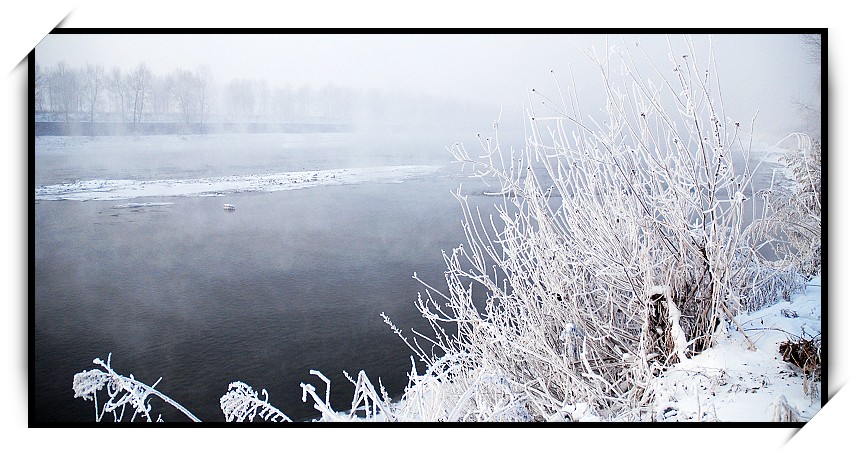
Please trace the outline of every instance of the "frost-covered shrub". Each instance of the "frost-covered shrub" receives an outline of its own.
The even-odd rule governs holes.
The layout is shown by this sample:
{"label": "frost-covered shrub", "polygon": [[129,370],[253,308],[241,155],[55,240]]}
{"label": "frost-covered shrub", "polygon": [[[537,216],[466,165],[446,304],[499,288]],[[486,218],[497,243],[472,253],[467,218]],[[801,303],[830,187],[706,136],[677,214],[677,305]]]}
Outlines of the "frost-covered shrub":
{"label": "frost-covered shrub", "polygon": [[[588,403],[604,419],[634,419],[650,399],[649,380],[667,365],[708,348],[718,327],[739,311],[764,305],[798,285],[791,270],[769,267],[760,253],[766,231],[764,201],[756,197],[755,167],[751,153],[751,126],[727,116],[719,87],[713,51],[701,57],[688,39],[682,53],[670,52],[670,68],[645,68],[652,81],[635,64],[636,57],[651,62],[645,52],[629,46],[609,48],[605,56],[589,55],[601,72],[606,104],[600,118],[582,113],[573,88],[552,98],[532,90],[525,149],[505,151],[496,139],[480,137],[480,153],[474,156],[460,143],[450,149],[456,159],[492,188],[488,193],[502,197],[490,214],[470,205],[469,196],[459,189],[455,195],[462,207],[467,243],[444,255],[448,292],[431,287],[415,304],[433,328],[434,335],[415,334],[411,339],[396,331],[428,367],[426,377],[405,392],[435,401],[427,419],[466,419],[456,406],[467,401],[471,417],[496,419],[498,410],[514,410],[513,416],[548,421],[569,404]],[[485,298],[473,292],[473,283],[486,290]],[[442,389],[430,382],[447,383]]]}
{"label": "frost-covered shrub", "polygon": [[823,193],[821,176],[822,156],[822,143],[802,134],[794,134],[797,144],[781,157],[780,161],[784,166],[784,172],[771,184],[768,194],[771,208],[770,217],[770,236],[779,241],[774,244],[777,253],[788,263],[793,265],[799,273],[809,277],[818,274],[821,268],[821,241]]}

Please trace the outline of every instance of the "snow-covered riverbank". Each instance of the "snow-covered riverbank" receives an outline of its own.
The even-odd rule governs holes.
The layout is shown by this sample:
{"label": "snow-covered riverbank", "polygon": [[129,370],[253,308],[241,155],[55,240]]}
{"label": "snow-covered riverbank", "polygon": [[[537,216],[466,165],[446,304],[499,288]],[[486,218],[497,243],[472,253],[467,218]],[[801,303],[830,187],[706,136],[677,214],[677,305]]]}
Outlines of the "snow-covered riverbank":
{"label": "snow-covered riverbank", "polygon": [[[819,380],[805,374],[792,363],[785,362],[779,348],[782,343],[814,338],[820,341],[822,309],[821,292],[823,279],[819,276],[809,281],[804,291],[792,294],[791,298],[754,312],[740,314],[735,317],[752,342],[753,348],[733,323],[717,335],[716,344],[698,355],[671,366],[652,382],[653,401],[646,409],[637,412],[643,421],[666,422],[735,422],[808,421],[819,412],[822,392]],[[566,404],[551,421],[598,422],[604,421],[588,403]],[[406,398],[388,408],[394,419],[399,421],[426,420],[418,414],[430,411],[438,404],[409,402]],[[364,421],[351,415],[327,410],[321,421]],[[421,376],[419,382],[433,384],[435,388],[451,388],[455,390],[456,385]],[[385,412],[374,414],[370,421],[385,421]],[[444,391],[434,390],[438,398],[447,396]],[[416,400],[425,399],[424,395],[416,394]],[[317,406],[324,409],[325,405],[316,401]]]}

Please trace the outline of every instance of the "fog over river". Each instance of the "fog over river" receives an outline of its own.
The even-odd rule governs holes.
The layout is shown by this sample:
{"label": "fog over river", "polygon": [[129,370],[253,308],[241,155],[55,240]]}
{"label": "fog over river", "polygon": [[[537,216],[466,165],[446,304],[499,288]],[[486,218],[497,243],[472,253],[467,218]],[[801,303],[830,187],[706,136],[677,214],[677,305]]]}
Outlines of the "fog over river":
{"label": "fog over river", "polygon": [[[421,288],[412,273],[439,286],[444,283],[441,249],[449,250],[462,242],[459,206],[450,193],[462,179],[441,153],[434,159],[409,157],[423,173],[364,177],[362,181],[279,191],[228,192],[217,197],[163,195],[121,200],[55,201],[37,199],[35,207],[36,343],[35,368],[37,420],[92,421],[92,403],[71,398],[72,374],[92,367],[91,360],[112,353],[114,368],[150,384],[163,376],[158,388],[206,420],[223,420],[218,400],[232,380],[267,389],[274,403],[296,420],[315,416],[311,406],[300,401],[300,383],[312,380],[308,369],[318,369],[333,380],[333,403],[345,407],[354,392],[340,371],[356,375],[362,368],[373,379],[380,377],[390,394],[402,393],[410,367],[409,350],[378,316],[383,311],[401,328],[423,327],[413,302]],[[200,175],[198,167],[182,167],[181,158],[160,157],[162,165],[153,168],[150,161],[116,160],[122,153],[81,138],[89,145],[90,160],[104,166],[103,174],[177,180]],[[46,189],[68,180],[73,172],[48,146],[37,144],[36,164]],[[300,167],[345,166],[347,161],[328,158],[332,151],[307,144],[313,151]],[[257,172],[268,169],[293,151],[282,148],[266,153],[252,152]],[[247,138],[244,146],[262,148],[273,139],[291,140],[295,138]],[[217,168],[216,172],[235,176],[239,169]],[[82,146],[65,141],[63,153]],[[223,211],[223,203],[234,204],[236,211]],[[194,163],[208,163],[203,152]],[[204,141],[201,137],[173,141]],[[416,145],[386,144],[417,149]],[[81,169],[79,178],[92,177]],[[307,154],[301,147],[292,153]]]}

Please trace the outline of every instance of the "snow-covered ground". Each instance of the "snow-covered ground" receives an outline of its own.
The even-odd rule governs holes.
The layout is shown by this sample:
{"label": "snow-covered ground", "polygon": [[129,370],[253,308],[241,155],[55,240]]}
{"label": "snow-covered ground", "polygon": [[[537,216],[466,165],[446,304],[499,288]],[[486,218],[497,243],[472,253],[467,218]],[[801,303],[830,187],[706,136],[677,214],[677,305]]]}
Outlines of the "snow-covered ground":
{"label": "snow-covered ground", "polygon": [[740,421],[763,422],[772,421],[783,400],[797,412],[801,421],[807,421],[820,410],[820,382],[806,381],[802,371],[792,364],[783,361],[779,349],[780,343],[800,337],[811,339],[821,333],[821,277],[816,277],[808,283],[804,292],[794,294],[789,301],[781,301],[771,306],[749,314],[735,316],[756,347],[755,351],[749,350],[747,341],[734,326],[719,335],[715,346],[696,356],[671,367],[666,374],[658,378],[657,395],[653,405],[660,421]]}
{"label": "snow-covered ground", "polygon": [[146,197],[217,196],[242,192],[269,192],[291,190],[328,185],[345,185],[374,182],[379,183],[400,183],[407,179],[426,176],[438,171],[439,167],[427,165],[414,165],[412,166],[393,166],[322,170],[228,176],[192,179],[130,180],[116,179],[102,179],[84,180],[68,183],[40,186],[35,189],[35,200],[119,200]]}

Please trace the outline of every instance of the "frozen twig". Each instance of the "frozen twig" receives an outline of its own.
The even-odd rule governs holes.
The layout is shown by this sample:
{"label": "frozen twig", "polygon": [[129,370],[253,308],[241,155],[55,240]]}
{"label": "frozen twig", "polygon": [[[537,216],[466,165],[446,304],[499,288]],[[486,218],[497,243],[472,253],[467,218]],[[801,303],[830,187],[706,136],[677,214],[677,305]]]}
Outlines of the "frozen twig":
{"label": "frozen twig", "polygon": [[[103,369],[93,369],[75,374],[73,382],[74,398],[80,397],[86,400],[93,400],[96,413],[96,421],[101,422],[105,413],[110,412],[116,421],[123,421],[126,406],[131,406],[133,413],[129,420],[133,422],[138,415],[144,417],[146,421],[152,421],[151,408],[149,401],[149,396],[156,396],[182,413],[193,421],[200,422],[196,416],[178,403],[154,388],[160,380],[149,386],[137,380],[133,376],[125,377],[115,372],[111,366],[112,353],[109,353],[106,363],[97,357],[92,361]],[[107,398],[100,409],[97,400],[98,392],[106,388]]]}

